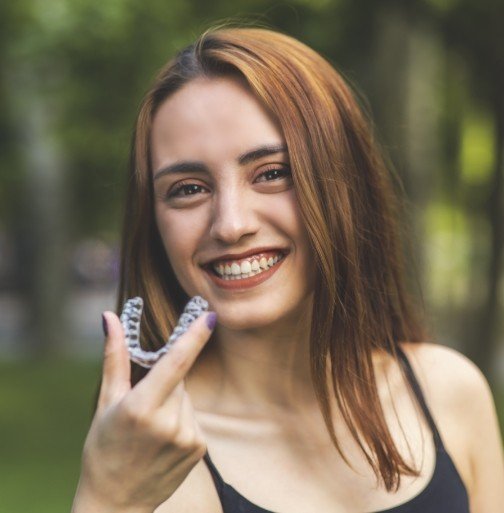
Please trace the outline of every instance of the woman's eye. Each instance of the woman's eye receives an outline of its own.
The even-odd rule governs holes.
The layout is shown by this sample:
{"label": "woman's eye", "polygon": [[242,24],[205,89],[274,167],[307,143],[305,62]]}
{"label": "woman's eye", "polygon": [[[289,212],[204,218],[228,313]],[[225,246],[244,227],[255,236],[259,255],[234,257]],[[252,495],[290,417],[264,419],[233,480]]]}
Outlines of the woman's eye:
{"label": "woman's eye", "polygon": [[283,167],[281,168],[272,168],[265,171],[259,175],[257,181],[261,182],[268,181],[273,181],[288,177],[289,179],[291,176],[291,172],[289,167]]}
{"label": "woman's eye", "polygon": [[205,187],[201,185],[192,183],[187,183],[185,184],[180,184],[173,189],[167,194],[167,198],[183,197],[188,196],[193,196],[203,191],[204,193]]}
{"label": "woman's eye", "polygon": [[[182,198],[186,198],[190,196],[195,196],[209,191],[205,186],[199,184],[188,182],[190,183],[180,183],[175,185],[171,190],[167,192],[166,197],[167,199]],[[290,167],[286,166],[284,167],[276,167],[268,169],[259,174],[258,178],[254,181],[259,182],[270,182],[279,181],[283,179],[291,179],[291,174]]]}

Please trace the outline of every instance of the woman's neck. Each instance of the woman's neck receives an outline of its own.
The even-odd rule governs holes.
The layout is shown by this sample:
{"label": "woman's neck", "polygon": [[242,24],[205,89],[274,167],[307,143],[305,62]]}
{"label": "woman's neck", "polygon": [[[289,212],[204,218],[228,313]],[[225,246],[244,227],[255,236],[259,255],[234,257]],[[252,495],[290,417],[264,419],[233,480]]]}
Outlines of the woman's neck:
{"label": "woman's neck", "polygon": [[275,325],[255,329],[235,331],[222,326],[217,327],[213,337],[204,350],[186,381],[186,386],[194,402],[197,409],[236,415],[270,414],[275,410],[285,410],[292,411],[309,408],[316,406],[316,398],[313,388],[310,372],[309,341],[310,329],[310,315],[297,316],[295,318],[285,319]]}

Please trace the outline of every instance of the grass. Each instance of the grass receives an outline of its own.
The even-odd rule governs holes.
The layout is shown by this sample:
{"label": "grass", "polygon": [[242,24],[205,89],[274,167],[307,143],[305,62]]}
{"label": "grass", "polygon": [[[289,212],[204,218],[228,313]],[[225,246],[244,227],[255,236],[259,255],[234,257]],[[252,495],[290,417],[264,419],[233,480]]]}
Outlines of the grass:
{"label": "grass", "polygon": [[[50,363],[30,362],[0,363],[0,513],[50,513],[69,512],[79,475],[81,450],[92,415],[92,404],[100,373],[100,362],[58,361]],[[496,395],[496,399],[501,425],[504,421],[504,391]]]}
{"label": "grass", "polygon": [[92,415],[92,403],[100,372],[100,362],[73,362],[58,361],[49,363],[33,362],[0,363],[0,513],[48,513],[69,512],[79,475],[81,450]]}

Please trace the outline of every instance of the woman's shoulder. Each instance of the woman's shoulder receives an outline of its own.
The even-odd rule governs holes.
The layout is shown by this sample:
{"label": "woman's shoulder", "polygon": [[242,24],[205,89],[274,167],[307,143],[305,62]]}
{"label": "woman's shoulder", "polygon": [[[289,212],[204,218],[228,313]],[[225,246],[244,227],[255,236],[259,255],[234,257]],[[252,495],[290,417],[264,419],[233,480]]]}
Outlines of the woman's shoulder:
{"label": "woman's shoulder", "polygon": [[403,342],[400,345],[414,368],[418,369],[425,377],[445,381],[453,377],[461,379],[460,385],[472,387],[477,386],[484,386],[487,382],[483,374],[476,364],[463,354],[454,348],[430,342]]}
{"label": "woman's shoulder", "polygon": [[[445,346],[428,342],[403,342],[399,345],[408,359],[426,402],[435,420],[439,419],[444,424],[456,423],[460,424],[473,414],[474,403],[487,404],[493,400],[488,383],[483,373],[470,359],[455,349]],[[376,369],[384,369],[380,374],[385,377],[382,381],[387,382],[390,377],[395,376],[394,382],[402,388],[404,384],[404,378],[399,378],[397,362],[387,355],[376,360],[381,363]],[[445,426],[441,425],[440,430]]]}
{"label": "woman's shoulder", "polygon": [[481,415],[488,416],[494,409],[493,399],[489,384],[482,371],[467,357],[460,352],[452,348],[432,343],[424,342],[420,343],[402,343],[401,347],[408,358],[428,405],[446,444],[454,439],[468,447],[469,453],[474,443],[474,438],[482,434],[478,419]]}
{"label": "woman's shoulder", "polygon": [[470,409],[468,401],[473,400],[487,402],[492,400],[492,396],[488,382],[483,373],[474,362],[457,350],[450,347],[428,342],[407,342],[400,345],[406,355],[424,392],[432,402],[438,402],[452,410],[458,410],[461,415],[466,414]]}
{"label": "woman's shoulder", "polygon": [[495,491],[502,488],[504,477],[502,442],[494,400],[489,384],[482,371],[468,358],[455,349],[432,343],[405,343],[401,346],[409,360],[424,394],[428,406],[439,430],[445,446],[459,470],[468,489],[474,511],[491,511],[496,492],[504,497],[504,493]]}

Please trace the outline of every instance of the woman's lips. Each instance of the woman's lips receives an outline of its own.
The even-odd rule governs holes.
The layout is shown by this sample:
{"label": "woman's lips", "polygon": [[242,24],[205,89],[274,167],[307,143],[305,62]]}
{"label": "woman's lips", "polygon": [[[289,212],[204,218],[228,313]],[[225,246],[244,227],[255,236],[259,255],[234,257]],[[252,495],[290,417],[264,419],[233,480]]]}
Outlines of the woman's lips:
{"label": "woman's lips", "polygon": [[236,290],[250,288],[256,286],[270,278],[280,267],[288,255],[284,255],[276,264],[264,271],[250,277],[232,280],[222,278],[210,268],[206,267],[204,268],[205,272],[209,275],[213,283],[217,285],[218,287],[229,290]]}

